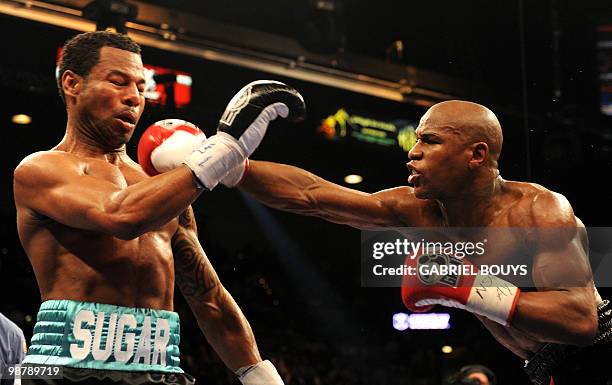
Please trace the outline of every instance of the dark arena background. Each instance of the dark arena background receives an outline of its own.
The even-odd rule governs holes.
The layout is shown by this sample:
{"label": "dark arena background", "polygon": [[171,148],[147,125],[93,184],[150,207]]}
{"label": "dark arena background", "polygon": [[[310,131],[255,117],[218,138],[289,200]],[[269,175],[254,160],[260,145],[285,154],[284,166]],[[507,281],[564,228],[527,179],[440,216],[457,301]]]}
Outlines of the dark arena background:
{"label": "dark arena background", "polygon": [[[603,0],[382,1],[354,0],[271,0],[129,1],[138,14],[103,13],[110,2],[128,7],[123,1],[47,0],[0,0],[0,140],[1,150],[0,311],[20,326],[29,341],[40,301],[36,280],[17,235],[12,187],[12,171],[28,153],[49,149],[61,140],[65,127],[65,110],[55,86],[55,68],[60,46],[76,33],[103,28],[123,17],[128,33],[143,46],[142,57],[157,85],[150,85],[148,104],[127,151],[135,158],[137,139],[150,124],[169,117],[192,121],[211,136],[226,104],[243,85],[256,79],[276,79],[299,89],[306,101],[309,117],[300,125],[275,121],[253,158],[300,166],[336,183],[371,192],[407,183],[406,159],[420,116],[434,103],[452,98],[484,103],[497,114],[504,130],[504,147],[499,168],[505,179],[535,182],[565,195],[586,226],[610,226],[612,210],[609,182],[612,175],[612,2]],[[360,232],[353,228],[268,209],[240,191],[221,187],[202,195],[194,204],[201,243],[224,284],[241,307],[254,330],[262,356],[273,360],[287,385],[420,385],[439,384],[465,364],[483,364],[494,370],[501,385],[529,384],[521,360],[502,347],[470,313],[440,307],[435,310],[450,313],[450,328],[441,330],[398,330],[393,327],[392,316],[405,310],[398,289],[360,287]],[[181,366],[203,385],[239,383],[206,342],[178,289],[174,305],[182,320]],[[361,183],[350,185],[343,178],[351,173],[362,177]],[[601,289],[602,296],[610,297],[610,289]]]}

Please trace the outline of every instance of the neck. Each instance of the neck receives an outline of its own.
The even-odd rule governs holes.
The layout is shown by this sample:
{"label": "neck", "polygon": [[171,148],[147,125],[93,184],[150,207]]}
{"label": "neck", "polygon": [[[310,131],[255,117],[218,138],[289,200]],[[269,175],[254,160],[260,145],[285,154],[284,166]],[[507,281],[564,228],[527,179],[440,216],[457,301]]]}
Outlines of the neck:
{"label": "neck", "polygon": [[475,226],[485,226],[490,222],[491,212],[490,208],[494,206],[498,196],[501,192],[505,181],[502,179],[497,170],[495,170],[495,176],[484,179],[473,183],[474,187],[458,195],[436,200],[443,214],[445,221],[448,226],[462,226],[466,227]]}
{"label": "neck", "polygon": [[126,154],[126,146],[123,144],[116,148],[108,148],[96,141],[92,136],[87,134],[69,121],[65,134],[61,141],[54,149],[71,153],[82,156],[97,158],[103,158],[109,162],[114,163]]}

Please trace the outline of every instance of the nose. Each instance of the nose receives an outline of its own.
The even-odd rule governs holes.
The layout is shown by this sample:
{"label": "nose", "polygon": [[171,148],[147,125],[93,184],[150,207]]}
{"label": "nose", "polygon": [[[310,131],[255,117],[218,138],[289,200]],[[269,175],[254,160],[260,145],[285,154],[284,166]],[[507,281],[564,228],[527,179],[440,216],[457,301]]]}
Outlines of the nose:
{"label": "nose", "polygon": [[132,84],[126,87],[122,102],[126,105],[130,107],[136,107],[140,105],[142,96],[136,84]]}
{"label": "nose", "polygon": [[420,147],[418,142],[409,150],[408,154],[408,158],[411,160],[417,160],[422,158],[423,154],[422,150]]}

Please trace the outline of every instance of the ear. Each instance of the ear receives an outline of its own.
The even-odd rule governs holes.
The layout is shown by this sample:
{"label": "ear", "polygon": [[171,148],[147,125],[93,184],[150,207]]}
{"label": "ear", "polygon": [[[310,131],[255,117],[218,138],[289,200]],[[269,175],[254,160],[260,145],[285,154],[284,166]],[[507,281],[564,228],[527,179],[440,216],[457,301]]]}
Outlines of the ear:
{"label": "ear", "polygon": [[488,144],[484,142],[477,142],[472,144],[469,148],[470,154],[471,152],[471,157],[469,161],[469,167],[472,168],[478,167],[484,164],[487,159],[489,155],[489,151]]}
{"label": "ear", "polygon": [[62,75],[61,80],[61,84],[65,95],[77,96],[80,92],[82,88],[83,84],[83,77],[77,74],[70,70],[66,70]]}

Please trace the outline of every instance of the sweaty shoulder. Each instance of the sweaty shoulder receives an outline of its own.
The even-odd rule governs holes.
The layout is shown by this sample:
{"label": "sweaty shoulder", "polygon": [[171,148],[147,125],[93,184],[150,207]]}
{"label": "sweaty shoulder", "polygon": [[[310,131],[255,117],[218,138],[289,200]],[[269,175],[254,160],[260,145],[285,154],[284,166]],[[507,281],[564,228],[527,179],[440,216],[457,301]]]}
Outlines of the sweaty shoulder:
{"label": "sweaty shoulder", "polygon": [[540,185],[520,182],[508,182],[512,191],[519,197],[517,204],[513,208],[509,216],[510,226],[531,228],[530,235],[541,245],[561,245],[566,243],[562,240],[570,241],[583,232],[583,224],[575,216],[570,203],[563,195],[552,191]]}
{"label": "sweaty shoulder", "polygon": [[21,161],[14,171],[15,197],[18,202],[22,192],[42,187],[48,187],[62,181],[63,179],[80,172],[80,163],[79,159],[73,155],[63,152],[53,151],[41,151],[29,155]]}
{"label": "sweaty shoulder", "polygon": [[510,192],[518,198],[511,216],[511,225],[518,226],[543,227],[574,227],[578,224],[570,203],[562,194],[550,190],[540,185],[534,183],[516,182],[507,182]]}
{"label": "sweaty shoulder", "polygon": [[566,197],[559,193],[547,189],[538,185],[534,185],[534,193],[531,199],[531,215],[534,227],[575,227],[577,223],[572,207]]}
{"label": "sweaty shoulder", "polygon": [[[68,153],[59,151],[41,151],[29,155],[22,160],[16,168],[14,172],[16,177],[20,177],[29,176],[30,173],[42,173],[46,175],[58,173],[59,175],[61,171],[69,171],[72,169],[77,169],[79,164],[81,163],[78,157]],[[67,167],[69,169],[62,170]]]}

